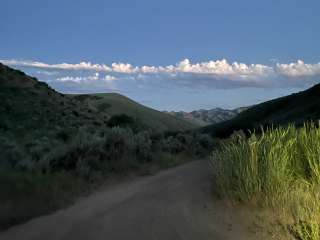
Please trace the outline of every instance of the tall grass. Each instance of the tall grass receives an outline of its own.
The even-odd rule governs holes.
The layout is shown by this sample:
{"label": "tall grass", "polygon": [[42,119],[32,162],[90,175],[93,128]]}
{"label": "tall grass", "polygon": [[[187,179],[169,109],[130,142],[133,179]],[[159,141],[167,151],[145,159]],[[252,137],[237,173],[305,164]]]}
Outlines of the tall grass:
{"label": "tall grass", "polygon": [[266,130],[259,135],[253,133],[247,138],[244,134],[238,133],[233,135],[230,139],[225,141],[220,148],[213,153],[211,160],[216,185],[222,195],[238,201],[253,203],[263,207],[272,209],[279,213],[279,218],[286,227],[297,239],[306,240],[320,240],[320,129],[314,124],[308,124],[303,127],[298,129],[293,126]]}

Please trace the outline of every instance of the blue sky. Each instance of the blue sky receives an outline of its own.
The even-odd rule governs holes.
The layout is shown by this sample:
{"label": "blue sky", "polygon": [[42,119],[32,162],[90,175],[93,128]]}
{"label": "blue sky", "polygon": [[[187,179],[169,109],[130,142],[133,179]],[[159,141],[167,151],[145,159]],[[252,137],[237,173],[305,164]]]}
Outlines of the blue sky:
{"label": "blue sky", "polygon": [[188,110],[218,107],[232,108],[256,103],[304,89],[320,81],[320,33],[319,29],[320,17],[320,0],[280,0],[256,1],[250,0],[208,1],[154,1],[150,0],[132,1],[113,1],[91,0],[84,1],[2,0],[1,4],[0,25],[0,61],[13,67],[21,69],[45,81],[58,90],[64,92],[105,92],[116,91],[128,96],[146,105],[162,110]]}

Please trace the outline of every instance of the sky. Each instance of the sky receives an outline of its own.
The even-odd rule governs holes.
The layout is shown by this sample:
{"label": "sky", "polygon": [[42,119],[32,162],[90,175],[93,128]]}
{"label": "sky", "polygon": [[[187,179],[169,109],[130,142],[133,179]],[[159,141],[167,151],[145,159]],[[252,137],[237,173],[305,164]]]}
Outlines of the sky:
{"label": "sky", "polygon": [[0,11],[0,62],[23,71],[47,83],[60,92],[71,93],[118,92],[148,106],[161,110],[191,111],[197,109],[209,109],[217,107],[232,108],[251,105],[302,90],[320,82],[320,15],[320,0],[241,0],[227,0],[223,1],[209,0],[185,1],[175,0],[142,0],[138,1],[130,0],[115,1],[101,0],[57,0],[53,1],[39,0],[2,0]]}

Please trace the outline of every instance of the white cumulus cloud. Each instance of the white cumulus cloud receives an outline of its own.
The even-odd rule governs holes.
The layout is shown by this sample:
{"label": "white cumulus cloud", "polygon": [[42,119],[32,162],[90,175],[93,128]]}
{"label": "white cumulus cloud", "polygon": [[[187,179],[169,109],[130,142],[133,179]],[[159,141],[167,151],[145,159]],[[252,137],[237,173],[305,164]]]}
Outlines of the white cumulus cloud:
{"label": "white cumulus cloud", "polygon": [[273,68],[259,64],[253,64],[249,65],[242,63],[235,62],[230,64],[226,59],[197,63],[191,63],[190,59],[185,59],[175,65],[161,66],[141,66],[143,67],[134,66],[128,63],[113,63],[109,66],[105,64],[93,64],[90,62],[82,62],[75,64],[66,63],[54,64],[50,64],[34,61],[6,60],[0,60],[3,63],[12,66],[30,67],[43,69],[78,70],[86,70],[110,72],[131,74],[136,73],[192,73],[205,74],[226,75],[255,76],[268,74]]}
{"label": "white cumulus cloud", "polygon": [[277,64],[277,69],[278,73],[284,75],[292,77],[315,76],[318,75],[320,76],[320,62],[315,64],[307,64],[302,61],[303,60],[298,60],[297,62],[286,64]]}
{"label": "white cumulus cloud", "polygon": [[117,79],[116,77],[110,75],[106,75],[103,77],[100,76],[100,73],[97,72],[92,75],[84,76],[65,76],[57,78],[56,77],[56,81],[61,82],[76,82],[78,83],[86,81],[97,81],[101,80],[102,81],[111,82]]}
{"label": "white cumulus cloud", "polygon": [[263,64],[249,64],[238,62],[230,62],[226,59],[214,60],[193,63],[189,59],[185,59],[175,64],[164,66],[155,66],[149,65],[139,66],[135,66],[129,63],[95,64],[90,62],[49,64],[37,61],[13,60],[0,60],[4,64],[22,69],[36,70],[31,73],[43,80],[52,83],[56,82],[60,84],[73,82],[79,84],[85,84],[86,87],[93,86],[97,87],[115,85],[115,79],[117,85],[130,86],[152,86],[158,88],[177,86],[182,86],[194,89],[203,87],[210,88],[215,88],[266,87],[292,87],[310,85],[319,82],[320,74],[320,63],[306,63],[301,60],[290,63],[277,63],[270,66]]}
{"label": "white cumulus cloud", "polygon": [[115,80],[117,80],[117,78],[113,76],[109,75],[106,75],[103,79],[104,81],[111,82]]}

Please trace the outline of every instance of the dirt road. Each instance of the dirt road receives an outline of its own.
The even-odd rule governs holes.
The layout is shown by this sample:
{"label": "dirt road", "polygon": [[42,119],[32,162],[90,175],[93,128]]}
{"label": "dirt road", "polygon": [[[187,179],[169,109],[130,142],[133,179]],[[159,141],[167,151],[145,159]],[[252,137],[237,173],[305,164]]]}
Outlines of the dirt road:
{"label": "dirt road", "polygon": [[51,215],[41,217],[19,226],[14,227],[0,234],[0,240],[85,240],[181,240],[207,240],[248,239],[246,228],[229,213],[219,201],[215,200],[211,191],[210,174],[209,168],[206,161],[196,161],[191,163],[162,172],[154,176],[140,178],[132,182],[119,184],[96,193],[84,199],[79,200],[74,206],[57,212]]}

